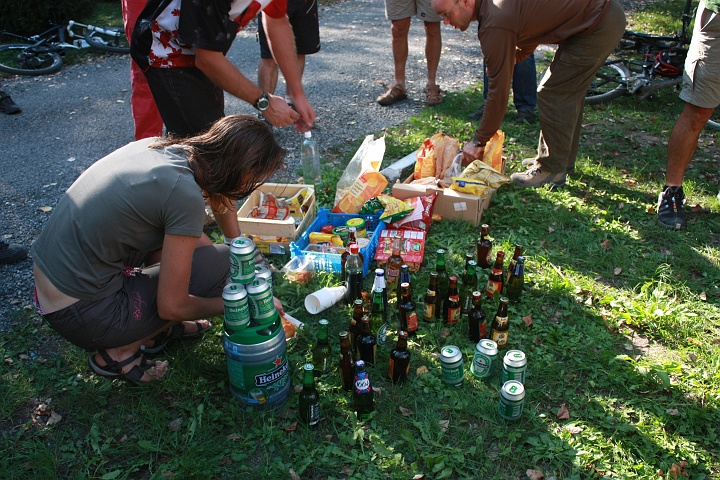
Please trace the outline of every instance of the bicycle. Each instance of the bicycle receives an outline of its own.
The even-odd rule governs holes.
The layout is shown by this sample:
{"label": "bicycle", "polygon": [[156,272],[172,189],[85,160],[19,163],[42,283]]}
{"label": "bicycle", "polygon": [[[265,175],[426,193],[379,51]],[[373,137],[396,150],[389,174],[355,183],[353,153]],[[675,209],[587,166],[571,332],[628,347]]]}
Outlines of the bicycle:
{"label": "bicycle", "polygon": [[[681,18],[681,29],[673,35],[658,35],[626,30],[617,48],[598,71],[587,92],[585,103],[590,105],[603,103],[627,95],[635,95],[643,101],[659,90],[672,87],[679,89],[683,79],[683,70],[691,34],[689,27],[693,17],[692,0],[687,0]],[[720,130],[720,110],[716,109],[716,113],[708,122],[708,126]],[[636,55],[641,54],[641,59]]]}
{"label": "bicycle", "polygon": [[[12,74],[25,75],[40,75],[53,73],[59,71],[63,65],[63,56],[67,49],[80,49],[94,47],[104,51],[115,53],[129,53],[130,49],[123,29],[114,27],[98,27],[71,21],[66,25],[56,25],[39,34],[28,37],[4,31],[0,33],[27,42],[23,43],[0,45],[0,71]],[[82,35],[72,29],[77,26],[85,29]],[[66,42],[66,33],[68,38],[78,38],[71,43]]]}

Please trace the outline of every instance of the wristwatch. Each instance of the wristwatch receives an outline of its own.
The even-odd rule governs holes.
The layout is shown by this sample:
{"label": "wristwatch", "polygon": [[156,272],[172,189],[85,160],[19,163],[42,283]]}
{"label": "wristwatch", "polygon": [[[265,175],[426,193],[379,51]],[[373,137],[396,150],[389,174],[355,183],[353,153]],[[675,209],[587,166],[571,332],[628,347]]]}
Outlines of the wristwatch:
{"label": "wristwatch", "polygon": [[262,111],[266,111],[270,104],[270,101],[267,93],[263,91],[262,95],[255,101],[254,106],[257,110]]}

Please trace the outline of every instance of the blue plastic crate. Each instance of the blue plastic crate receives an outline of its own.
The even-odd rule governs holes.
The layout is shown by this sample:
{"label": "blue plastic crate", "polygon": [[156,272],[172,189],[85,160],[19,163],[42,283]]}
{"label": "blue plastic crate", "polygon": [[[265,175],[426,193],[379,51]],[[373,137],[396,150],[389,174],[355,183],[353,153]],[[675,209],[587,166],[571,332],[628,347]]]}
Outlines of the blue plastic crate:
{"label": "blue plastic crate", "polygon": [[385,222],[379,221],[379,215],[365,214],[336,214],[325,208],[320,208],[317,213],[317,217],[297,241],[291,243],[290,247],[291,257],[314,255],[314,271],[325,271],[339,274],[342,272],[341,255],[321,252],[310,252],[305,250],[309,244],[309,233],[314,232],[319,232],[324,225],[344,226],[348,220],[359,217],[365,220],[369,244],[360,250],[364,258],[363,277],[367,276],[370,265],[374,258],[380,236],[380,232],[386,227]]}

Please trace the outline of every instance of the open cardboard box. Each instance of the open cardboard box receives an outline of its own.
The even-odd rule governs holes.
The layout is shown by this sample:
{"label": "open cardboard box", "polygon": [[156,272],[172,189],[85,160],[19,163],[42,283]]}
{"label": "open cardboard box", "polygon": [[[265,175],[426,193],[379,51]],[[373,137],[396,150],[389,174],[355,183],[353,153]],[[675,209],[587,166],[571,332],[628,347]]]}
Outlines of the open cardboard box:
{"label": "open cardboard box", "polygon": [[297,184],[287,184],[265,183],[252,193],[239,209],[237,215],[239,227],[242,234],[253,238],[259,250],[265,254],[288,254],[290,242],[297,240],[315,219],[317,214],[317,209],[314,192],[307,201],[306,199],[307,210],[298,223],[292,215],[283,220],[258,219],[248,216],[253,207],[260,205],[260,191],[270,193],[279,198],[290,198],[303,189],[308,187],[314,189],[313,185]]}
{"label": "open cardboard box", "polygon": [[435,201],[433,212],[447,219],[467,221],[477,226],[481,224],[484,211],[489,207],[493,194],[481,196],[458,192],[452,189],[418,184],[411,184],[413,177],[412,173],[404,182],[396,182],[392,188],[392,195],[399,199],[405,199],[413,197],[426,195],[434,192],[438,194]]}

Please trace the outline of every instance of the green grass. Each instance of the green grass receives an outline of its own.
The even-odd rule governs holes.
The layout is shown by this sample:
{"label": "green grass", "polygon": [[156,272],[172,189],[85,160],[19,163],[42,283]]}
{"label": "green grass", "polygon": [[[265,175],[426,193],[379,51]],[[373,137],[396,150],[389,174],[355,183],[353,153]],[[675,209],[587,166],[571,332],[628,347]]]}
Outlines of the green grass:
{"label": "green grass", "polygon": [[[720,252],[717,159],[720,152],[717,133],[705,131],[686,178],[688,229],[677,233],[658,227],[653,213],[657,194],[663,182],[667,139],[682,106],[675,93],[667,90],[648,102],[625,97],[603,107],[586,107],[577,173],[563,189],[524,190],[507,184],[498,191],[483,219],[490,224],[495,250],[511,251],[516,242],[524,245],[527,258],[525,291],[521,302],[511,305],[510,347],[524,350],[529,361],[525,410],[519,422],[506,422],[497,415],[498,379],[483,383],[467,374],[462,388],[447,387],[441,380],[438,353],[441,344],[456,344],[469,356],[473,347],[466,334],[465,320],[445,333],[441,324],[426,324],[410,346],[412,356],[409,382],[395,387],[385,378],[390,345],[380,349],[378,365],[369,370],[374,385],[380,389],[374,415],[359,424],[336,371],[320,382],[322,425],[312,430],[296,424],[297,393],[293,392],[284,408],[276,412],[257,412],[239,407],[228,392],[226,363],[218,327],[199,342],[171,346],[164,355],[173,367],[166,379],[150,386],[135,387],[90,375],[86,362],[87,353],[68,345],[28,311],[20,311],[11,331],[0,334],[0,479],[293,478],[291,472],[304,479],[375,478],[431,478],[519,479],[530,469],[558,479],[720,479]],[[474,127],[464,118],[482,99],[478,88],[448,96],[445,102],[386,132],[386,160],[402,157],[440,129],[464,142]],[[307,324],[299,339],[288,348],[294,386],[301,383],[301,365],[309,359],[319,317],[329,318],[334,351],[338,352],[337,333],[348,326],[350,311],[342,305],[312,317],[301,305],[308,291],[339,282],[333,275],[320,274],[305,288],[277,279],[277,293],[290,313]],[[447,247],[450,272],[461,273],[464,253],[480,232],[470,224],[444,220],[433,224],[422,271],[413,275],[416,297],[421,297],[438,247]],[[509,171],[520,170],[520,160],[534,154],[538,125],[514,125],[512,106],[504,126]],[[363,139],[327,155],[324,172],[338,175]],[[63,418],[48,427],[45,416],[34,422],[34,413],[42,402]],[[335,192],[329,186],[318,198],[327,207]],[[488,317],[495,313],[497,301],[483,300]],[[568,420],[556,417],[563,404],[570,411]],[[415,373],[423,365],[429,374]]]}

